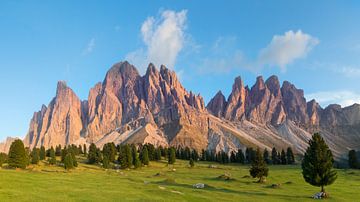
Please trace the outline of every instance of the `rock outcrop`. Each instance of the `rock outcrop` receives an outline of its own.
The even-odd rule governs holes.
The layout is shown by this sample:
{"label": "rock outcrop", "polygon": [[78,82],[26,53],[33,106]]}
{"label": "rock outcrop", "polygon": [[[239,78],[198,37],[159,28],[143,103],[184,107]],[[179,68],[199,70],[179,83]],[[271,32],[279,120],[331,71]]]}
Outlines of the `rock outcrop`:
{"label": "rock outcrop", "polygon": [[245,85],[240,77],[236,77],[230,94],[227,100],[220,90],[211,100],[206,108],[202,97],[184,88],[174,72],[162,65],[159,70],[151,63],[142,77],[134,66],[125,61],[115,64],[107,73],[103,82],[98,83],[91,89],[87,100],[81,101],[69,87],[63,82],[59,82],[55,97],[48,106],[43,106],[40,111],[35,112],[30,122],[29,130],[24,140],[25,144],[30,147],[38,147],[42,145],[48,147],[57,145],[94,143],[101,147],[107,142],[124,143],[142,143],[147,142],[157,145],[181,147],[187,146],[196,149],[208,149],[218,151],[223,150],[227,152],[248,147],[257,147],[270,149],[274,147],[280,148],[293,147],[295,151],[299,153],[304,152],[313,132],[320,132],[327,142],[337,158],[341,158],[350,148],[360,148],[360,104],[342,108],[338,105],[331,105],[324,109],[314,100],[306,102],[303,90],[296,88],[292,83],[285,81],[281,86],[277,76],[270,76],[265,82],[261,76],[256,79],[256,83],[250,89]]}

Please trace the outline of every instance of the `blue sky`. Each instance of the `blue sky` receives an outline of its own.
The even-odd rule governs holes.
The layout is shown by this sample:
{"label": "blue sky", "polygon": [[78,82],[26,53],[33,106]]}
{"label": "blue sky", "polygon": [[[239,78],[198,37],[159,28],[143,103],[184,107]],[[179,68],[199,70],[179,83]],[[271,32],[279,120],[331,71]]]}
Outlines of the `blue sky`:
{"label": "blue sky", "polygon": [[263,75],[265,79],[273,74],[278,75],[281,81],[288,80],[304,90],[307,98],[316,98],[324,108],[330,103],[340,103],[344,106],[360,101],[360,89],[358,83],[360,76],[360,25],[360,1],[354,1],[175,1],[55,1],[0,1],[0,90],[1,94],[0,105],[0,141],[7,136],[23,137],[26,133],[33,112],[39,110],[42,104],[48,104],[55,94],[57,80],[65,80],[81,99],[86,99],[90,88],[97,82],[103,80],[107,70],[115,63],[126,59],[138,66],[140,72],[144,72],[147,63],[151,61],[158,65],[163,63],[177,72],[186,88],[202,95],[207,103],[219,89],[228,97],[235,76],[241,75],[246,85],[253,85],[257,75]]}

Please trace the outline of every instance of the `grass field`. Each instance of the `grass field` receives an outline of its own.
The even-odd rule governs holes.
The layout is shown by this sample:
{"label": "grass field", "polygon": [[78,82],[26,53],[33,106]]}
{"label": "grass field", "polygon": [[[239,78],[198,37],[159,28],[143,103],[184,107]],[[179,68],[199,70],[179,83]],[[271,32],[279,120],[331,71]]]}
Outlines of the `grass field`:
{"label": "grass field", "polygon": [[[188,168],[188,162],[178,160],[174,166],[176,172],[164,162],[151,162],[150,166],[135,170],[105,170],[96,166],[80,163],[78,168],[66,173],[63,168],[58,166],[48,166],[41,163],[36,166],[31,166],[26,170],[20,170],[0,169],[0,201],[253,201],[315,201],[310,197],[321,189],[313,187],[303,181],[300,166],[270,166],[269,176],[264,184],[254,183],[254,179],[248,177],[248,166],[237,165],[233,164],[225,165],[203,162],[198,162],[194,168]],[[325,188],[331,197],[325,201],[360,201],[360,170],[338,170],[338,180],[332,185]],[[233,180],[226,181],[216,178],[225,173],[230,174]],[[203,189],[195,189],[191,186],[196,183],[203,183],[207,186]],[[279,188],[272,188],[271,184],[281,184]],[[209,164],[216,165],[218,168],[209,168]]]}

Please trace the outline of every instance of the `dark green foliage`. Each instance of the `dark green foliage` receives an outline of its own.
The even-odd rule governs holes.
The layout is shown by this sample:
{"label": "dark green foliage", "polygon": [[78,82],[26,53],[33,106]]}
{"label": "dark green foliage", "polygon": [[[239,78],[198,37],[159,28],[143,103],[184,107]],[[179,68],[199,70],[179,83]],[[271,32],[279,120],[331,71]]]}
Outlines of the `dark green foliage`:
{"label": "dark green foliage", "polygon": [[169,151],[168,164],[174,164],[176,160],[175,148],[171,147]]}
{"label": "dark green foliage", "polygon": [[276,165],[280,163],[280,159],[278,157],[278,153],[275,147],[272,149],[272,155],[271,156],[272,160],[272,164]]}
{"label": "dark green foliage", "polygon": [[85,143],[83,146],[83,151],[85,157],[87,154],[87,148]]}
{"label": "dark green foliage", "polygon": [[246,163],[250,163],[248,164],[252,163],[255,158],[256,155],[254,149],[250,147],[251,148],[246,148],[245,154],[246,162]]}
{"label": "dark green foliage", "polygon": [[286,155],[285,151],[283,150],[281,151],[281,155],[280,160],[281,158],[281,163],[282,165],[286,165],[287,164]]}
{"label": "dark green foliage", "polygon": [[8,165],[11,167],[16,168],[20,168],[25,169],[29,162],[28,156],[25,150],[23,142],[20,140],[17,140],[13,141],[10,147],[8,157]]}
{"label": "dark green foliage", "polygon": [[216,155],[216,161],[222,164],[230,163],[229,162],[229,157],[227,153],[223,151],[219,151]]}
{"label": "dark green foliage", "polygon": [[82,146],[80,145],[78,145],[78,150],[79,154],[83,154]]}
{"label": "dark green foliage", "polygon": [[[46,152],[46,157],[50,157],[50,149],[47,149]],[[54,152],[55,154],[55,149]]]}
{"label": "dark green foliage", "polygon": [[61,150],[61,145],[57,145],[59,146],[56,146],[55,151],[55,155],[57,156],[61,156],[61,152],[62,148]]}
{"label": "dark green foliage", "polygon": [[31,153],[31,163],[34,164],[38,164],[39,160],[39,149],[38,149],[34,147]]}
{"label": "dark green foliage", "polygon": [[50,150],[49,164],[52,165],[56,164],[56,160],[55,151],[53,147],[51,147]]}
{"label": "dark green foliage", "polygon": [[72,155],[71,153],[67,153],[64,158],[64,167],[66,170],[73,169],[74,167],[73,162]]}
{"label": "dark green foliage", "polygon": [[149,159],[147,146],[143,146],[140,157],[141,159],[142,164],[145,165],[149,165]]}
{"label": "dark green foliage", "polygon": [[68,150],[66,146],[61,150],[61,162],[64,163],[66,155],[68,154]]}
{"label": "dark green foliage", "polygon": [[315,133],[312,138],[309,142],[309,146],[306,151],[302,163],[302,167],[303,171],[302,173],[305,181],[314,186],[321,187],[321,191],[325,193],[324,186],[331,185],[337,178],[337,174],[335,170],[333,170],[334,159],[331,151],[319,133]]}
{"label": "dark green foliage", "polygon": [[139,154],[138,154],[137,150],[133,150],[134,154],[133,152],[133,164],[135,169],[141,167],[141,162],[139,158]]}
{"label": "dark green foliage", "polygon": [[286,156],[287,160],[287,164],[294,164],[295,163],[295,159],[292,149],[289,147],[288,146],[286,154],[287,158]]}
{"label": "dark green foliage", "polygon": [[3,164],[7,162],[8,157],[6,153],[0,153],[0,166],[1,168]]}
{"label": "dark green foliage", "polygon": [[155,153],[154,160],[158,161],[161,160],[161,150],[162,149],[159,148],[155,149]]}
{"label": "dark green foliage", "polygon": [[267,163],[265,164],[270,164],[271,160],[270,162],[269,151],[266,149],[265,148],[263,155],[264,161]]}
{"label": "dark green foliage", "polygon": [[44,146],[42,146],[40,147],[39,156],[40,161],[41,160],[45,160],[46,156],[46,151]]}
{"label": "dark green foliage", "polygon": [[241,149],[238,149],[238,151],[236,155],[237,162],[243,164],[245,163],[245,158],[244,154]]}
{"label": "dark green foliage", "polygon": [[231,151],[230,158],[230,162],[232,163],[236,163],[236,155],[234,151]]}
{"label": "dark green foliage", "polygon": [[71,146],[73,147],[68,148],[68,153],[70,153],[72,157],[73,165],[75,167],[79,166],[78,165],[76,158],[77,148],[76,146]]}
{"label": "dark green foliage", "polygon": [[357,154],[355,150],[350,150],[348,154],[348,163],[350,168],[354,169],[359,168],[359,162],[358,164]]}
{"label": "dark green foliage", "polygon": [[103,165],[103,168],[108,169],[110,168],[110,164],[108,156],[104,156],[102,161]]}
{"label": "dark green foliage", "polygon": [[133,161],[132,158],[133,158],[132,154],[132,150],[130,146],[128,145],[124,145],[120,147],[119,157],[118,159],[122,168],[129,168],[133,165]]}
{"label": "dark green foliage", "polygon": [[197,149],[196,151],[195,149],[191,151],[191,157],[194,161],[198,161],[199,157],[199,153],[198,155]]}
{"label": "dark green foliage", "polygon": [[115,160],[116,152],[116,148],[114,143],[108,143],[103,146],[103,157],[105,157],[106,156],[110,162],[114,162]]}
{"label": "dark green foliage", "polygon": [[263,154],[261,153],[259,147],[256,151],[254,159],[252,163],[252,166],[250,170],[250,175],[254,178],[259,178],[258,182],[262,182],[264,181],[264,177],[267,177],[269,169],[268,169],[266,164],[263,158]]}
{"label": "dark green foliage", "polygon": [[88,163],[91,164],[99,163],[100,162],[99,159],[100,161],[97,151],[98,149],[94,143],[92,143],[89,148],[88,159]]}
{"label": "dark green foliage", "polygon": [[190,157],[189,164],[191,168],[194,167],[195,164],[193,159],[191,158]]}

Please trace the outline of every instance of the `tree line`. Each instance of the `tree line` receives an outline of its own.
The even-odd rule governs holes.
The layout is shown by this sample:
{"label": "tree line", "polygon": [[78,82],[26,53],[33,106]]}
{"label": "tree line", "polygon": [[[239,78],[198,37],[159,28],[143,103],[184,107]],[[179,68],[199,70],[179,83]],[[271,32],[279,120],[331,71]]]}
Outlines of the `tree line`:
{"label": "tree line", "polygon": [[[255,150],[251,148],[246,148],[244,154],[240,148],[237,152],[232,151],[229,156],[225,151],[216,152],[207,150],[202,150],[200,155],[193,149],[180,147],[176,148],[172,147],[168,148],[160,146],[156,147],[151,144],[122,144],[106,143],[101,150],[93,142],[87,151],[86,145],[68,145],[63,148],[59,145],[54,148],[52,147],[46,150],[44,147],[30,149],[24,147],[22,140],[15,140],[10,147],[8,155],[0,153],[0,166],[7,161],[9,167],[25,169],[28,164],[37,164],[41,161],[47,161],[49,165],[59,164],[68,170],[78,166],[77,155],[83,155],[87,158],[87,163],[100,165],[104,168],[108,169],[117,165],[124,169],[136,169],[150,164],[150,161],[158,161],[164,158],[170,165],[175,163],[177,158],[180,159],[189,160],[190,167],[193,167],[195,161],[215,161],[221,163],[234,163],[251,164],[250,175],[254,178],[259,178],[258,182],[263,182],[269,173],[269,169],[266,164],[292,164],[296,162],[291,148],[278,152],[274,147],[270,153],[267,149],[262,151],[258,148]],[[320,187],[322,192],[325,193],[324,187],[333,183],[337,177],[337,172],[333,170],[334,160],[331,151],[319,133],[315,133],[309,142],[309,146],[305,153],[301,164],[303,177],[309,184]],[[356,151],[352,149],[349,153],[349,164],[351,168],[358,168],[359,164],[357,160]],[[61,161],[57,162],[56,156],[59,156]]]}

